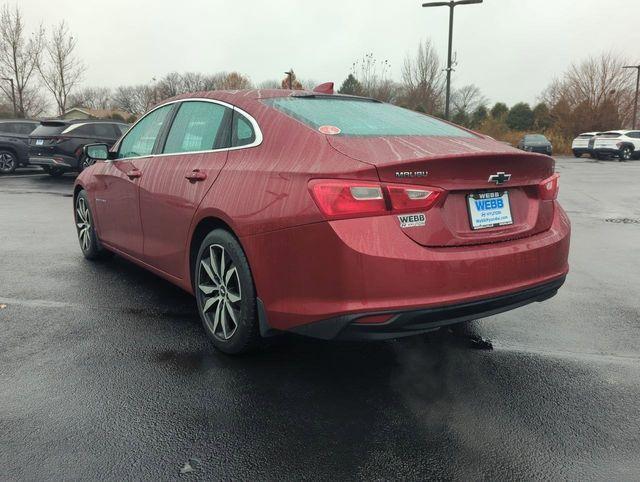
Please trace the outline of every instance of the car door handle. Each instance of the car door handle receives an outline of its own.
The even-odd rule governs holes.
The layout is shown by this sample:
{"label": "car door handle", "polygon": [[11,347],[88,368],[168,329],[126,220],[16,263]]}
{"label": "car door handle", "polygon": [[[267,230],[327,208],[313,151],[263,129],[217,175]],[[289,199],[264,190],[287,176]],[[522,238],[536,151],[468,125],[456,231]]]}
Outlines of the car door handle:
{"label": "car door handle", "polygon": [[142,171],[138,170],[139,169],[135,169],[128,172],[127,171],[127,176],[132,180],[138,178],[140,178],[142,175]]}
{"label": "car door handle", "polygon": [[188,180],[193,183],[200,181],[203,181],[207,179],[207,175],[206,172],[202,172],[197,169],[194,169],[193,171],[186,176],[184,177]]}

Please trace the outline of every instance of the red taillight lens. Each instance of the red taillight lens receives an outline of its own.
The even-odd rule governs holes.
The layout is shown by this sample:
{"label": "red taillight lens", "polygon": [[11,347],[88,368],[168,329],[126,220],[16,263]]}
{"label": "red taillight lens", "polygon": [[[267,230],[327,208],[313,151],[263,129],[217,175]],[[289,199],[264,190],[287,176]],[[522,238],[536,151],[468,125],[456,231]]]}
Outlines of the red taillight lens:
{"label": "red taillight lens", "polygon": [[555,200],[557,197],[559,189],[559,179],[560,175],[557,173],[552,176],[546,179],[539,184],[539,195],[542,200]]}
{"label": "red taillight lens", "polygon": [[420,210],[425,211],[431,208],[441,196],[444,191],[432,188],[425,188],[421,186],[387,185],[386,188],[389,194],[392,208],[395,212],[404,212]]}
{"label": "red taillight lens", "polygon": [[338,219],[389,214],[393,212],[426,211],[432,207],[445,191],[434,188],[426,188],[422,186],[394,185],[346,180],[313,180],[309,184],[311,194],[322,213],[329,219]]}
{"label": "red taillight lens", "polygon": [[381,186],[377,183],[350,181],[341,181],[313,180],[309,185],[311,193],[316,203],[324,215],[331,219],[379,215],[386,213],[387,209]]}

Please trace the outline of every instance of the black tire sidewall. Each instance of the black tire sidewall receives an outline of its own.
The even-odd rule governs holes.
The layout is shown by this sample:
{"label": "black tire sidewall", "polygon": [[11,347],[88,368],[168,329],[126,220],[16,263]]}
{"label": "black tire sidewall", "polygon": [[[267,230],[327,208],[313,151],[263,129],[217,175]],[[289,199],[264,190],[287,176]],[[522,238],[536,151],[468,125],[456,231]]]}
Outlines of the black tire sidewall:
{"label": "black tire sidewall", "polygon": [[[227,354],[237,354],[247,352],[256,346],[259,340],[259,329],[257,319],[257,311],[256,294],[252,276],[246,256],[239,243],[228,231],[221,229],[215,229],[208,234],[201,243],[193,270],[193,287],[197,302],[198,310],[204,330],[216,348]],[[227,256],[231,258],[238,271],[240,282],[242,300],[238,326],[233,336],[228,340],[219,340],[209,329],[203,309],[203,297],[198,289],[201,261],[209,248],[209,246],[217,244],[224,248]]]}

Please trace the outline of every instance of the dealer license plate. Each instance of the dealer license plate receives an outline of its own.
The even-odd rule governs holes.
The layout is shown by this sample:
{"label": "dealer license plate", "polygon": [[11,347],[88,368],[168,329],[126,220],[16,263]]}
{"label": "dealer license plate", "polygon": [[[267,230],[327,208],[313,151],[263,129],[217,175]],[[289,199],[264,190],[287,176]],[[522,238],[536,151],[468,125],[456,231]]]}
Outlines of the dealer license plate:
{"label": "dealer license plate", "polygon": [[472,229],[476,230],[509,225],[513,224],[508,191],[502,191],[498,192],[487,192],[471,194],[467,196],[470,220]]}

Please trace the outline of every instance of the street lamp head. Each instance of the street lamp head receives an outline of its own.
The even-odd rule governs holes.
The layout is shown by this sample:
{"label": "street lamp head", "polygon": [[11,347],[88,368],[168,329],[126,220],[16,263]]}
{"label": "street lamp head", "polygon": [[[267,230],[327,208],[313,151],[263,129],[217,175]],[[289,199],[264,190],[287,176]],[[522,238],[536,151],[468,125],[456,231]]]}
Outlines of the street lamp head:
{"label": "street lamp head", "polygon": [[483,3],[483,0],[460,0],[456,1],[451,1],[431,2],[423,3],[421,7],[436,7],[445,6],[454,7],[458,5],[480,4]]}

